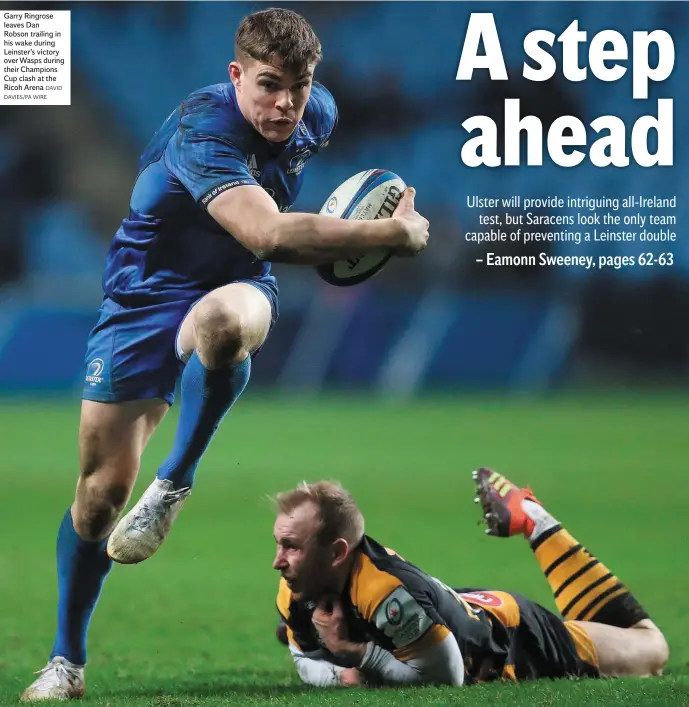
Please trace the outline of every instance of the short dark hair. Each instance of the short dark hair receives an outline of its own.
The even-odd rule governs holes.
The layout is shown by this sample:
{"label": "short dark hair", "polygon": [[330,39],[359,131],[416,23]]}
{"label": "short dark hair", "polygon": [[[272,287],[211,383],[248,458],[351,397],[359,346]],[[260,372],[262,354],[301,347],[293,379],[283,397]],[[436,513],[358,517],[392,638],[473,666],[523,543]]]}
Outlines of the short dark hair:
{"label": "short dark hair", "polygon": [[235,35],[235,52],[238,59],[246,57],[263,62],[280,61],[284,69],[296,73],[302,73],[309,64],[319,62],[322,58],[321,44],[312,27],[302,16],[291,10],[280,8],[269,8],[251,14],[245,17],[239,26]]}

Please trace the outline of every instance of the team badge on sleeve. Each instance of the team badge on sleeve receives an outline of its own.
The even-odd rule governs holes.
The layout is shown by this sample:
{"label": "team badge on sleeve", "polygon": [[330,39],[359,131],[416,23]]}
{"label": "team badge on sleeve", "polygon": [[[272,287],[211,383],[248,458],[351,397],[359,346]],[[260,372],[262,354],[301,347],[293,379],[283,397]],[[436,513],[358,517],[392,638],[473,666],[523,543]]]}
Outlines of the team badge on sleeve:
{"label": "team badge on sleeve", "polygon": [[374,615],[375,624],[380,629],[391,639],[396,648],[403,648],[417,640],[432,626],[432,621],[423,608],[405,588],[400,586],[395,589],[380,605]]}

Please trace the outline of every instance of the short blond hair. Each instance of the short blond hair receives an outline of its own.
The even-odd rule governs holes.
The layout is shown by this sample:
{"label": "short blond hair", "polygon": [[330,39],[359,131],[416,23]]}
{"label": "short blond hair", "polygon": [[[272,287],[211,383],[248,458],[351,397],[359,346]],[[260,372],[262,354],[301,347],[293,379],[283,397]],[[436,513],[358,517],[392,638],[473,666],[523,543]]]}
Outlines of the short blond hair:
{"label": "short blond hair", "polygon": [[364,535],[365,526],[364,517],[350,493],[345,490],[339,482],[323,481],[312,483],[304,481],[292,490],[279,493],[273,499],[278,513],[289,513],[306,502],[312,502],[317,507],[321,523],[318,533],[318,538],[321,543],[326,544],[333,542],[339,538],[344,538],[351,547],[356,547],[361,541]]}

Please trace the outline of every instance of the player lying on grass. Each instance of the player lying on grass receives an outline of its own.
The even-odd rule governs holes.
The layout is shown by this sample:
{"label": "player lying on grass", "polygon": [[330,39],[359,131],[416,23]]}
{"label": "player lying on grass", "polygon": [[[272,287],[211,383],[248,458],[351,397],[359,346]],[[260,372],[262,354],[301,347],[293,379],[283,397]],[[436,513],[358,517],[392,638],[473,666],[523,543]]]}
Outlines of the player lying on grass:
{"label": "player lying on grass", "polygon": [[[270,262],[322,264],[389,245],[396,253],[411,255],[425,248],[429,223],[414,210],[414,189],[406,191],[391,219],[347,220],[305,213],[288,213],[300,190],[307,161],[327,144],[337,123],[337,108],[329,91],[312,80],[322,47],[309,23],[291,10],[270,8],[243,19],[235,38],[235,60],[229,64],[229,81],[194,91],[169,115],[142,155],[128,213],[112,241],[103,276],[104,296],[97,323],[87,342],[86,372],[79,430],[80,473],[73,505],[65,512],[57,538],[58,608],[57,631],[49,662],[21,697],[26,700],[79,697],[83,693],[87,629],[113,560],[131,564],[148,558],[159,548],[193,485],[197,467],[221,421],[246,388],[253,360],[278,316],[278,291]],[[173,402],[178,378],[181,392],[180,414],[173,446],[141,500],[117,523],[135,484],[145,446]]]}
{"label": "player lying on grass", "polygon": [[316,686],[380,684],[397,685],[440,684],[460,685],[499,679],[522,680],[541,678],[632,676],[661,675],[669,651],[662,633],[625,586],[558,523],[527,489],[521,489],[496,472],[482,468],[474,474],[489,534],[501,537],[524,535],[553,590],[560,617],[518,594],[490,589],[450,588],[364,534],[364,520],[354,500],[340,486],[325,482],[303,485],[277,496],[278,515],[273,528],[278,550],[273,565],[282,575],[276,604],[282,618],[278,635],[288,644],[301,680]]}

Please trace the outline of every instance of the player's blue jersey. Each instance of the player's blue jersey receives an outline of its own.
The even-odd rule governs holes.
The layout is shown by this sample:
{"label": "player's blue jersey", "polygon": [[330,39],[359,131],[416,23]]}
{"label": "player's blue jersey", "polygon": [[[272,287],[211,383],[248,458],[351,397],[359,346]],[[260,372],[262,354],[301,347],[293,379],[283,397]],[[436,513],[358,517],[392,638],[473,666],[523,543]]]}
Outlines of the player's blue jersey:
{"label": "player's blue jersey", "polygon": [[110,246],[103,278],[104,293],[125,307],[196,298],[218,287],[239,279],[272,279],[269,263],[258,259],[218,224],[205,210],[213,198],[228,189],[242,185],[261,185],[275,201],[281,211],[287,211],[295,201],[301,186],[305,164],[327,142],[337,123],[337,109],[331,94],[320,84],[314,83],[303,117],[290,139],[281,143],[272,143],[263,138],[243,116],[237,105],[234,87],[230,82],[201,89],[188,96],[163,124],[141,156],[138,174],[131,197],[129,217],[123,220]]}

